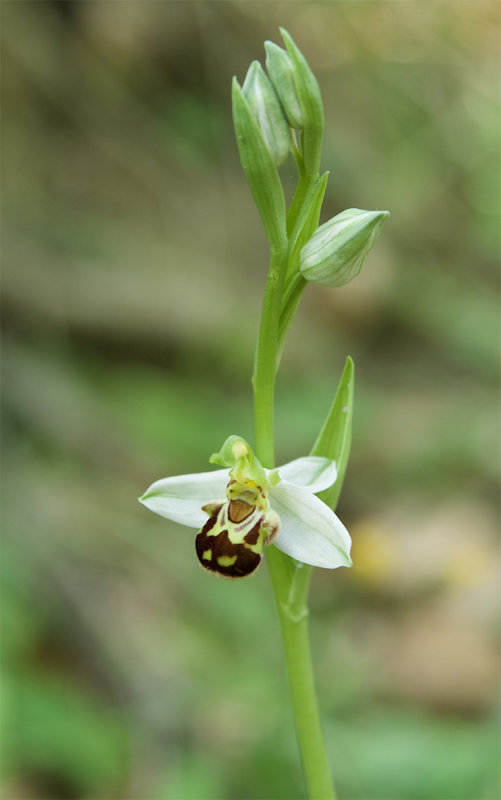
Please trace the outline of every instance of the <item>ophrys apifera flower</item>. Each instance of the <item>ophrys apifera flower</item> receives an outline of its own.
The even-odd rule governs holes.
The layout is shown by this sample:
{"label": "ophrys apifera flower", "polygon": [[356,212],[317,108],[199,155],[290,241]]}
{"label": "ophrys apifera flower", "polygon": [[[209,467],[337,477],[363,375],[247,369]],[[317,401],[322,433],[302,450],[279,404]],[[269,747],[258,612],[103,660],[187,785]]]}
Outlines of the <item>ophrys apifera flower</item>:
{"label": "ophrys apifera flower", "polygon": [[264,547],[271,543],[297,561],[325,568],[351,566],[350,552],[351,540],[345,527],[331,509],[315,495],[335,483],[337,472],[334,460],[314,456],[299,458],[273,470],[264,469],[249,446],[240,436],[229,436],[219,453],[213,455],[209,461],[225,467],[221,470],[165,478],[153,483],[139,501],[157,514],[186,526],[199,529],[196,539],[196,552],[202,566],[209,571],[227,578],[243,578],[255,571],[262,558]]}

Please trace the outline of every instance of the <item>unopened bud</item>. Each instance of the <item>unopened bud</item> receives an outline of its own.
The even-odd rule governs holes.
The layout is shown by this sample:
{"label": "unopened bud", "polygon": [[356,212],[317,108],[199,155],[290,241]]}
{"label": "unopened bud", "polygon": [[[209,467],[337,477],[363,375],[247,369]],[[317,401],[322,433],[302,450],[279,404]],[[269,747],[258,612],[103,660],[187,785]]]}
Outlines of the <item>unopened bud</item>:
{"label": "unopened bud", "polygon": [[258,61],[252,61],[242,87],[242,92],[257,123],[267,148],[276,167],[281,166],[287,159],[290,147],[290,136],[289,127],[276,93],[269,79]]}
{"label": "unopened bud", "polygon": [[346,284],[358,275],[368,254],[381,232],[384,220],[389,216],[389,211],[368,211],[357,209],[347,209],[318,228],[303,248],[300,255],[300,272],[306,280],[330,287],[338,287]]}
{"label": "unopened bud", "polygon": [[[321,155],[321,151],[324,122],[323,104],[318,83],[304,56],[285,29],[279,28],[287,50],[286,55],[290,60],[292,67],[293,86],[301,114],[300,127],[302,131],[301,144],[301,153],[306,173],[318,177]],[[285,72],[288,67],[282,57],[280,69],[281,75],[277,79],[277,84],[275,88],[287,109],[286,113],[290,120],[295,117],[297,123],[299,119],[293,109],[290,90],[285,93]],[[278,74],[278,68],[274,66],[275,70]],[[273,75],[272,82],[276,83]],[[292,109],[292,116],[289,117]]]}
{"label": "unopened bud", "polygon": [[291,59],[286,51],[271,41],[266,41],[264,45],[266,52],[266,67],[272,83],[281,103],[284,112],[290,126],[296,129],[302,129],[303,125],[303,116],[296,89],[294,78],[295,69]]}

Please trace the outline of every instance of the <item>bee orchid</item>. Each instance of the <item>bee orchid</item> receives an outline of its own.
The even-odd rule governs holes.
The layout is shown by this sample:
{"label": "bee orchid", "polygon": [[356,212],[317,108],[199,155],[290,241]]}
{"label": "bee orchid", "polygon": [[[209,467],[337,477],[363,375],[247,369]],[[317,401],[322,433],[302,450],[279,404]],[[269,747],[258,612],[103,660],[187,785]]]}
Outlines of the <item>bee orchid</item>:
{"label": "bee orchid", "polygon": [[222,465],[223,469],[162,479],[152,483],[140,500],[147,508],[168,519],[198,530],[195,545],[199,562],[208,571],[230,579],[243,578],[253,573],[260,564],[265,546],[272,544],[297,561],[329,569],[351,565],[350,553],[351,539],[345,527],[331,509],[315,495],[335,483],[337,475],[335,462],[329,459],[313,456],[296,459],[274,470],[264,469],[249,446],[240,436],[229,436],[219,453],[212,455],[210,462]]}

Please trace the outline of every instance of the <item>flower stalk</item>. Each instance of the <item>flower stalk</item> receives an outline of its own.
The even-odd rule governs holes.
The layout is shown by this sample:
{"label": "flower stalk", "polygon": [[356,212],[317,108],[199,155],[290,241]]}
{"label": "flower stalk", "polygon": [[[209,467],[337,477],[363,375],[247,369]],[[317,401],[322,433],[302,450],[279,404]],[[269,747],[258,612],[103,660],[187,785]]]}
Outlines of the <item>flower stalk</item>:
{"label": "flower stalk", "polygon": [[[305,564],[291,562],[290,558],[272,546],[266,552],[267,563],[273,588],[280,625],[285,660],[289,682],[293,717],[308,793],[310,800],[335,800],[336,796],[331,777],[320,721],[313,671],[308,624],[308,596],[312,568]],[[280,306],[282,302],[282,288],[289,263],[290,249],[278,260],[276,277],[268,278],[262,312],[260,329],[256,353],[254,379],[255,445],[258,456],[268,468],[274,467],[273,421],[273,400],[278,350],[280,343]],[[301,203],[297,204],[298,219],[308,192],[304,192]]]}
{"label": "flower stalk", "polygon": [[[281,28],[285,49],[266,42],[268,76],[258,62],[252,62],[242,88],[234,77],[232,91],[234,125],[241,162],[269,242],[270,260],[256,348],[253,376],[255,452],[240,436],[229,436],[218,453],[209,460],[223,469],[162,479],[153,483],[140,499],[145,506],[164,517],[198,530],[194,544],[200,564],[209,572],[230,579],[246,578],[257,569],[265,553],[278,611],[295,728],[310,800],[335,800],[336,796],[321,729],[308,633],[308,597],[313,565],[328,569],[351,565],[349,534],[334,512],[347,467],[351,438],[354,378],[353,362],[348,358],[329,412],[310,454],[275,469],[274,440],[274,399],[276,375],[285,341],[302,295],[310,281],[337,288],[357,276],[389,213],[349,209],[318,228],[329,173],[319,174],[324,122],[323,106],[318,83],[304,57],[288,33]],[[291,151],[298,169],[297,187],[287,211],[278,170]]]}
{"label": "flower stalk", "polygon": [[283,288],[288,261],[288,251],[286,242],[277,253],[271,253],[270,264],[265,291],[256,350],[252,383],[254,394],[254,432],[256,452],[264,466],[270,468],[274,467],[274,436],[273,427],[275,380],[277,365],[277,353],[279,337],[279,325]]}
{"label": "flower stalk", "polygon": [[[298,184],[286,218],[287,244],[270,267],[262,312],[253,379],[256,453],[269,469],[274,466],[273,421],[273,400],[276,370],[287,333],[307,282],[307,275],[299,271],[301,249],[305,246],[317,227],[328,174],[319,181],[320,152],[323,129],[323,108],[317,83],[306,62],[289,35],[282,30],[288,53],[267,42],[267,66],[289,122],[292,126],[302,125],[302,151],[296,146],[295,136],[291,134],[292,150],[298,169]],[[322,733],[313,671],[308,626],[308,598],[312,569],[303,563],[293,562],[273,546],[267,549],[266,556],[278,612],[290,689],[292,710],[308,793],[311,800],[335,800],[336,796]],[[353,365],[350,358],[330,413],[314,447],[314,452],[332,456],[333,451],[342,461],[343,472],[335,483],[337,495],[331,497],[336,503],[346,467],[350,443],[353,388]]]}

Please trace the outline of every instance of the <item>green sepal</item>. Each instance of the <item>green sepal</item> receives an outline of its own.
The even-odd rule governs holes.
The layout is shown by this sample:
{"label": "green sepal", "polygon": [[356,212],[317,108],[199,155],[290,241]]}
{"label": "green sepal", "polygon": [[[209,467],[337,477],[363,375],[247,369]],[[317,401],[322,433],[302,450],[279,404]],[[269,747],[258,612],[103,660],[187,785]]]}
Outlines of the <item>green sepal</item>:
{"label": "green sepal", "polygon": [[272,249],[278,251],[283,248],[286,239],[285,224],[285,201],[283,191],[275,165],[250,107],[236,78],[234,78],[232,86],[232,100],[234,125],[241,163]]}
{"label": "green sepal", "polygon": [[294,69],[294,82],[297,96],[302,115],[302,144],[301,148],[305,171],[310,175],[318,175],[321,157],[322,140],[324,128],[324,115],[322,99],[318,83],[305,58],[290,35],[284,28],[279,28]]}
{"label": "green sepal", "polygon": [[317,439],[311,451],[312,455],[327,457],[335,460],[338,473],[335,484],[317,495],[334,511],[341,491],[350,453],[353,410],[354,384],[354,364],[352,359],[348,356],[331,408]]}

